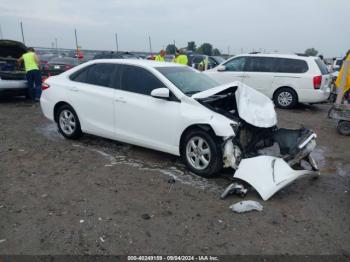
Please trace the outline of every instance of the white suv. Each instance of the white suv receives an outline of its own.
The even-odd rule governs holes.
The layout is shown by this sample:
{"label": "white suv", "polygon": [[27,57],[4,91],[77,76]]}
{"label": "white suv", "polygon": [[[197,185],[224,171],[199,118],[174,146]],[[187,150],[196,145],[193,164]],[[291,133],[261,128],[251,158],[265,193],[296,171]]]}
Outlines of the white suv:
{"label": "white suv", "polygon": [[219,67],[203,72],[221,83],[228,83],[234,81],[239,81],[256,89],[272,99],[279,108],[292,108],[298,103],[316,103],[324,101],[328,99],[330,91],[331,78],[325,64],[317,57],[298,55],[264,54],[246,54],[236,56],[224,62]]}

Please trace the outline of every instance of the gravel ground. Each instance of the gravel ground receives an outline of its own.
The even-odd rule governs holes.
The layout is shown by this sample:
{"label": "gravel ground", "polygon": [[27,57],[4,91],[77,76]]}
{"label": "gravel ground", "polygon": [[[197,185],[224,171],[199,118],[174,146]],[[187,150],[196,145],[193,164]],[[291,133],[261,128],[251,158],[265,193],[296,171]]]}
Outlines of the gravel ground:
{"label": "gravel ground", "polygon": [[280,127],[298,127],[302,125],[314,129],[318,135],[318,147],[313,154],[321,167],[322,175],[317,181],[309,178],[297,181],[274,196],[267,202],[262,201],[256,193],[250,192],[245,199],[258,200],[264,207],[262,212],[236,214],[228,209],[231,204],[241,200],[238,196],[232,196],[220,201],[219,195],[224,187],[229,184],[229,179],[222,177],[206,180],[188,173],[178,158],[170,155],[97,137],[86,135],[78,141],[65,140],[57,133],[55,125],[44,118],[38,106],[18,99],[0,101],[0,254],[120,254],[315,254],[331,254],[350,255],[350,175],[350,138],[338,135],[335,128],[335,122],[326,118],[329,105],[301,106],[293,110],[278,111]]}

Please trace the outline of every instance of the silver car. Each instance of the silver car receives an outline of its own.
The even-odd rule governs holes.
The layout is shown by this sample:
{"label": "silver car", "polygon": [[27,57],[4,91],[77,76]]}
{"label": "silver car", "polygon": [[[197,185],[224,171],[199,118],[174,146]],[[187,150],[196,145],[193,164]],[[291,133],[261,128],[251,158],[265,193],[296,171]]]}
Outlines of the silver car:
{"label": "silver car", "polygon": [[27,49],[23,43],[11,40],[0,40],[0,97],[7,95],[13,95],[18,96],[27,94],[27,87],[26,74],[23,67],[18,68],[17,59],[25,53]]}

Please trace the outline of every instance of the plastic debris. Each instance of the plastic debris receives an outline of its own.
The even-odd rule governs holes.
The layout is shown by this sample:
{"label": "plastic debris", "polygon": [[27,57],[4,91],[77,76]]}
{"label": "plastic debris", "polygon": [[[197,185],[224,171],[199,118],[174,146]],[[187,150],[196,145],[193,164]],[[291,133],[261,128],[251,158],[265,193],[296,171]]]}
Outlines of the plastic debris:
{"label": "plastic debris", "polygon": [[0,244],[6,241],[6,239],[0,239]]}
{"label": "plastic debris", "polygon": [[145,213],[146,214],[142,214],[141,217],[146,220],[150,219],[151,217],[149,214]]}
{"label": "plastic debris", "polygon": [[220,198],[223,199],[227,196],[231,194],[236,194],[242,196],[240,197],[244,197],[247,194],[248,190],[241,184],[235,182],[231,184],[224,190],[225,191],[221,194]]}
{"label": "plastic debris", "polygon": [[84,223],[84,220],[81,220],[78,222],[83,223]]}
{"label": "plastic debris", "polygon": [[105,241],[106,240],[102,237],[98,238],[100,239],[100,241],[104,243]]}
{"label": "plastic debris", "polygon": [[175,179],[172,178],[168,180],[168,183],[172,184],[176,182]]}
{"label": "plastic debris", "polygon": [[250,200],[246,200],[248,201],[241,201],[230,206],[230,209],[234,212],[238,213],[242,213],[256,210],[257,211],[261,212],[263,210],[263,206],[258,202]]}

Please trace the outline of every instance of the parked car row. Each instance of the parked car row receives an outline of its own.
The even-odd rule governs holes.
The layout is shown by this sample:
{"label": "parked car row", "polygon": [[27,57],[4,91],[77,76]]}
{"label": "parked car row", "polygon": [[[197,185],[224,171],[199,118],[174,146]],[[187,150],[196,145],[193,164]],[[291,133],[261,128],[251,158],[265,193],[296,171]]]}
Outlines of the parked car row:
{"label": "parked car row", "polygon": [[[325,101],[329,96],[332,79],[326,66],[320,58],[301,55],[259,54],[252,54],[238,55],[225,61],[222,57],[201,55],[201,54],[188,53],[188,66],[198,69],[203,69],[203,61],[205,61],[206,74],[217,81],[223,84],[235,81],[239,81],[249,86],[254,88],[272,99],[279,108],[292,108],[298,103],[317,103]],[[22,94],[26,87],[25,81],[25,73],[22,68],[17,68],[16,59],[24,53],[26,48],[22,43],[14,41],[4,40],[0,43],[0,76],[2,80],[2,86],[5,86],[8,91],[18,86],[15,93]],[[57,54],[40,54],[41,68],[44,76],[48,77],[62,73],[82,63],[79,59],[67,56],[57,56]],[[126,52],[103,52],[89,57],[95,59],[143,59],[132,53]],[[170,61],[175,57],[171,55],[167,55],[165,60]],[[4,82],[9,80],[14,80],[18,82]],[[333,62],[338,65],[337,59]],[[6,91],[3,87],[2,92]]]}

